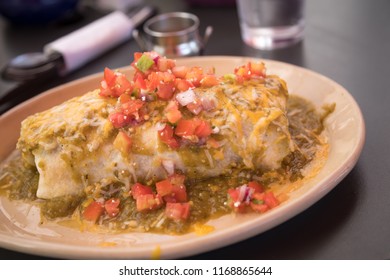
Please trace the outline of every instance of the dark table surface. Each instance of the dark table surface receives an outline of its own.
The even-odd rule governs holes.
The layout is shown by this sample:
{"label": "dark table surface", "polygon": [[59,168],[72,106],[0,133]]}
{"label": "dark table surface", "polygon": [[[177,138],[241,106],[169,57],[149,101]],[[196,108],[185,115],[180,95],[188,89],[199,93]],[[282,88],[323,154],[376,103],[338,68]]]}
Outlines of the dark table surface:
{"label": "dark table surface", "polygon": [[[205,50],[205,55],[231,55],[259,57],[287,62],[313,70],[329,77],[345,87],[357,101],[363,113],[366,124],[366,143],[360,158],[353,170],[339,185],[316,204],[288,221],[264,233],[244,241],[229,246],[191,257],[195,259],[390,259],[390,151],[389,147],[390,129],[390,92],[387,86],[390,79],[390,0],[308,0],[306,10],[306,32],[303,42],[288,48],[272,51],[259,51],[246,46],[241,41],[236,10],[232,7],[217,8],[207,7],[190,7],[180,0],[146,1],[157,5],[161,12],[176,11],[180,10],[192,12],[200,18],[202,31],[208,25],[214,26],[214,32]],[[22,53],[42,50],[43,45],[102,16],[103,12],[88,8],[83,8],[79,19],[74,22],[38,27],[31,26],[27,27],[13,26],[0,18],[0,61],[2,65],[15,56]],[[21,93],[15,85],[0,81],[0,95],[10,90],[21,95],[6,104],[0,104],[4,110],[31,96],[55,86],[101,71],[106,66],[113,68],[124,66],[131,58],[132,53],[140,50],[134,40],[130,40],[98,58],[79,70],[65,77],[51,80]],[[41,257],[0,249],[0,259],[35,259]]]}

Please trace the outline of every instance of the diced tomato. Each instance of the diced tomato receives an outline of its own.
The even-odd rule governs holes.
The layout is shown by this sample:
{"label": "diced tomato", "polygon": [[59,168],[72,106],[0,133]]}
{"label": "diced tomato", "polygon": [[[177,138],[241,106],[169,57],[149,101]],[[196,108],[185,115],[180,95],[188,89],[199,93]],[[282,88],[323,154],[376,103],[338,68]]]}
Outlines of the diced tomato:
{"label": "diced tomato", "polygon": [[265,77],[265,68],[264,63],[260,62],[250,62],[250,65],[251,73],[256,76],[260,76]]}
{"label": "diced tomato", "polygon": [[131,98],[127,93],[123,93],[119,95],[119,99],[120,105],[116,112],[110,114],[109,118],[111,122],[115,128],[120,128],[125,126],[131,123],[134,119],[138,121],[140,117],[140,109],[144,106],[144,102],[138,99],[131,99]]}
{"label": "diced tomato", "polygon": [[146,89],[147,87],[146,81],[145,80],[143,76],[143,75],[138,72],[136,73],[135,74],[133,79],[134,83],[134,87],[140,90],[141,89]]}
{"label": "diced tomato", "polygon": [[195,129],[196,129],[198,125],[198,121],[195,119],[181,119],[178,123],[176,128],[175,129],[175,134],[181,137],[187,136],[191,136],[195,134]]}
{"label": "diced tomato", "polygon": [[175,67],[175,62],[174,60],[163,57],[159,57],[157,64],[158,70],[164,72]]}
{"label": "diced tomato", "polygon": [[174,131],[172,127],[170,125],[166,124],[164,128],[162,130],[158,131],[158,134],[161,141],[166,144],[173,149],[175,149],[179,147],[180,145],[178,141],[174,136]]}
{"label": "diced tomato", "polygon": [[195,135],[202,138],[203,137],[207,137],[212,133],[212,129],[209,123],[203,120],[200,120],[200,121],[194,132]]}
{"label": "diced tomato", "polygon": [[174,83],[173,81],[171,82],[160,83],[157,87],[157,95],[160,99],[165,100],[170,100],[172,97],[175,90]]}
{"label": "diced tomato", "polygon": [[134,52],[134,56],[133,54],[134,58],[134,62],[137,62],[143,54],[142,52]]}
{"label": "diced tomato", "polygon": [[183,185],[185,180],[185,175],[176,173],[173,174],[168,177],[168,178],[173,185]]}
{"label": "diced tomato", "polygon": [[273,192],[264,192],[264,187],[256,181],[250,181],[247,185],[243,185],[234,189],[228,189],[228,195],[229,199],[228,200],[230,206],[237,212],[241,212],[245,211],[246,206],[249,205],[255,211],[262,213],[279,205],[280,203],[276,197],[275,197]]}
{"label": "diced tomato", "polygon": [[176,100],[173,100],[169,101],[165,109],[165,111],[176,110],[179,108],[178,102]]}
{"label": "diced tomato", "polygon": [[188,90],[189,89],[194,88],[194,86],[190,81],[183,79],[177,78],[175,81],[175,86],[178,92],[184,92]]}
{"label": "diced tomato", "polygon": [[190,69],[186,66],[176,66],[172,68],[172,72],[177,78],[184,79],[186,78],[186,75],[189,70]]}
{"label": "diced tomato", "polygon": [[148,90],[153,91],[155,91],[157,88],[159,84],[163,82],[163,76],[161,72],[152,72],[148,75],[147,80],[147,86]]}
{"label": "diced tomato", "polygon": [[148,90],[153,92],[157,90],[157,94],[161,99],[165,100],[169,100],[172,97],[175,90],[175,77],[172,73],[166,72],[151,72],[148,76],[146,80]]}
{"label": "diced tomato", "polygon": [[[111,114],[110,114],[109,118],[111,122],[115,128],[121,128],[126,126],[130,124],[134,119],[138,121],[139,121],[141,113],[140,109],[144,106],[144,102],[138,99],[129,99],[129,101],[122,103],[118,109],[118,111]],[[124,96],[124,99],[128,99],[127,97],[125,98]],[[123,96],[122,94],[121,97]]]}
{"label": "diced tomato", "polygon": [[100,83],[100,91],[99,95],[105,97],[111,97],[111,93],[112,94],[111,90],[108,86],[106,81],[104,80],[103,79]]}
{"label": "diced tomato", "polygon": [[113,92],[114,97],[118,97],[122,94],[131,92],[133,88],[132,85],[129,80],[128,81],[124,74],[119,74],[121,75],[117,75],[115,81],[116,83]]}
{"label": "diced tomato", "polygon": [[[151,76],[152,75],[156,77],[161,85],[162,82],[163,83],[170,83],[175,81],[176,79],[176,77],[172,74],[174,73],[166,72],[154,72],[150,75],[148,77],[149,81]],[[152,74],[154,73],[154,75]]]}
{"label": "diced tomato", "polygon": [[172,191],[169,195],[164,197],[164,200],[167,201],[166,198],[170,196],[171,202],[186,202],[187,200],[187,190],[185,185],[184,184],[185,176],[180,174],[176,174],[173,174],[168,178],[171,182],[173,186]]}
{"label": "diced tomato", "polygon": [[150,186],[146,186],[139,183],[135,183],[131,188],[131,194],[134,199],[137,199],[139,196],[149,194],[153,194],[153,191],[151,187]]}
{"label": "diced tomato", "polygon": [[235,71],[236,74],[242,76],[248,76],[252,73],[250,73],[250,69],[249,64],[250,66],[249,62],[247,65],[242,65],[236,68]]}
{"label": "diced tomato", "polygon": [[188,201],[187,197],[187,193],[185,185],[181,185],[173,185],[173,188],[171,194],[164,196],[164,200],[168,203],[167,199],[170,199],[170,202],[186,202]]}
{"label": "diced tomato", "polygon": [[198,115],[203,109],[202,102],[198,99],[193,102],[186,105],[186,108],[192,113],[196,115]]}
{"label": "diced tomato", "polygon": [[280,204],[276,197],[274,196],[273,192],[269,192],[265,193],[254,193],[252,197],[252,199],[250,205],[253,210],[263,213],[279,205]]}
{"label": "diced tomato", "polygon": [[182,117],[182,113],[181,112],[178,108],[178,106],[176,102],[171,101],[166,108],[166,112],[165,115],[167,119],[170,123],[175,123],[179,121]]}
{"label": "diced tomato", "polygon": [[234,201],[232,202],[237,202],[238,200],[239,194],[238,189],[236,189],[230,188],[232,189],[228,189],[228,194],[230,199],[231,198]]}
{"label": "diced tomato", "polygon": [[194,136],[200,137],[200,138],[204,137],[208,137],[212,132],[212,130],[210,124],[204,120],[198,119],[199,118],[194,118],[192,119],[182,119],[179,121],[175,130],[175,134],[181,137]]}
{"label": "diced tomato", "polygon": [[122,94],[118,97],[120,98],[118,99],[121,104],[123,104],[129,102],[131,100],[131,96],[128,94]]}
{"label": "diced tomato", "polygon": [[264,195],[264,201],[267,206],[272,209],[280,204],[276,197],[275,197],[273,192],[266,192]]}
{"label": "diced tomato", "polygon": [[252,182],[248,182],[248,187],[254,189],[255,193],[260,193],[264,192],[264,187],[262,185],[255,181],[250,181]]}
{"label": "diced tomato", "polygon": [[167,179],[160,181],[156,183],[156,189],[158,194],[162,196],[165,202],[186,202],[187,200],[187,195],[186,188],[184,184],[185,176],[180,174],[173,174]]}
{"label": "diced tomato", "polygon": [[175,123],[181,119],[182,118],[182,114],[181,114],[180,110],[176,109],[178,110],[171,110],[166,113],[167,120],[171,123]]}
{"label": "diced tomato", "polygon": [[190,204],[187,202],[183,203],[167,203],[166,206],[165,211],[165,215],[169,218],[175,220],[185,220],[189,217],[190,211]]}
{"label": "diced tomato", "polygon": [[196,87],[200,86],[200,81],[202,80],[203,76],[203,69],[200,67],[191,67],[186,74],[185,79],[186,79],[194,84],[195,88]]}
{"label": "diced tomato", "polygon": [[110,69],[106,67],[104,71],[104,75],[103,79],[100,83],[100,95],[105,97],[109,97],[112,96],[112,92],[111,88],[114,86],[115,80],[115,72]]}
{"label": "diced tomato", "polygon": [[203,87],[211,87],[219,84],[219,82],[218,78],[214,75],[205,75],[200,81],[200,85]]}
{"label": "diced tomato", "polygon": [[254,193],[252,196],[252,201],[251,199],[250,205],[253,210],[258,212],[263,213],[269,210],[270,208],[265,204],[264,199],[264,193]]}
{"label": "diced tomato", "polygon": [[259,205],[260,204],[264,204],[264,201],[265,193],[255,193],[252,195],[251,202],[252,202]]}
{"label": "diced tomato", "polygon": [[129,116],[137,112],[144,104],[144,102],[138,99],[133,99],[135,100],[130,100],[127,102],[122,104],[120,108],[121,110],[124,114]]}
{"label": "diced tomato", "polygon": [[114,71],[106,67],[104,71],[104,78],[100,84],[100,95],[103,96],[107,97],[109,96],[114,97],[118,97],[122,94],[125,93],[129,93],[133,90],[133,86],[131,82],[128,80],[124,74],[118,72],[114,72]]}
{"label": "diced tomato", "polygon": [[246,204],[239,200],[239,189],[237,188],[233,189],[229,189],[228,192],[228,203],[231,208],[236,212],[241,213],[245,212],[246,208]]}
{"label": "diced tomato", "polygon": [[121,131],[119,131],[112,145],[122,153],[125,154],[125,155],[130,153],[132,145],[132,140],[125,132]]}
{"label": "diced tomato", "polygon": [[165,180],[160,181],[156,183],[156,189],[157,193],[163,197],[164,196],[172,193],[173,189],[173,186],[170,180],[169,179],[165,179]]}
{"label": "diced tomato", "polygon": [[234,71],[237,76],[237,78],[242,78],[242,79],[246,80],[250,79],[252,74],[251,71],[250,67],[250,63],[246,63],[248,64],[237,67]]}
{"label": "diced tomato", "polygon": [[144,194],[146,195],[141,195],[137,197],[136,202],[136,207],[138,211],[143,211],[154,210],[159,208],[163,205],[163,201],[160,195],[148,194]]}
{"label": "diced tomato", "polygon": [[245,65],[244,65],[237,67],[234,71],[237,77],[237,81],[239,82],[243,80],[247,80],[253,77],[253,76],[264,77],[266,77],[264,64],[260,62],[249,62]]}
{"label": "diced tomato", "polygon": [[119,207],[120,201],[120,199],[116,198],[112,198],[105,201],[104,206],[105,210],[110,217],[114,217],[118,215],[120,211]]}
{"label": "diced tomato", "polygon": [[99,202],[93,201],[85,208],[82,215],[84,219],[95,223],[100,217],[104,212],[104,208],[103,204]]}
{"label": "diced tomato", "polygon": [[115,128],[120,128],[125,126],[129,123],[129,119],[126,115],[121,112],[115,112],[111,114],[110,113],[109,118],[111,123],[112,123]]}
{"label": "diced tomato", "polygon": [[114,86],[115,82],[115,80],[116,76],[114,71],[107,67],[105,67],[104,72],[104,79],[109,87],[110,87]]}
{"label": "diced tomato", "polygon": [[173,195],[167,195],[163,197],[163,201],[166,203],[176,203],[178,202]]}

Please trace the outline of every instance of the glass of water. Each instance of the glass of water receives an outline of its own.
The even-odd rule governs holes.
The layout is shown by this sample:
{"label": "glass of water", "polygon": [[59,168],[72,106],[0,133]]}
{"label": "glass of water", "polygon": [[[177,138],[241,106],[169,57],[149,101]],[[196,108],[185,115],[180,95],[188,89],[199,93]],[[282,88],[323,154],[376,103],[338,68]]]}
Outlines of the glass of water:
{"label": "glass of water", "polygon": [[304,8],[305,0],[237,0],[237,5],[242,37],[243,41],[248,45],[255,48],[265,50],[270,50],[289,46],[300,41],[303,37],[304,25]]}

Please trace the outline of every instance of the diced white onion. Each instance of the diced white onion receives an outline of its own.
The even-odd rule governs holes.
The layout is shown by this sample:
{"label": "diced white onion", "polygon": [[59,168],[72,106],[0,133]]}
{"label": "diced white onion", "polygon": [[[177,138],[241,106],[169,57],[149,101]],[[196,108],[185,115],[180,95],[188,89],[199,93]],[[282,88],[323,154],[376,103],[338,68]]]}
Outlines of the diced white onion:
{"label": "diced white onion", "polygon": [[249,204],[251,199],[252,199],[252,196],[254,192],[254,190],[255,189],[251,188],[248,187],[246,196],[245,201],[246,204]]}
{"label": "diced white onion", "polygon": [[175,165],[173,160],[168,159],[164,159],[163,161],[162,159],[162,165],[164,169],[165,169],[168,174],[169,175],[173,175],[175,171]]}
{"label": "diced white onion", "polygon": [[220,132],[220,128],[216,126],[212,129],[212,133],[214,134],[218,134]]}
{"label": "diced white onion", "polygon": [[188,90],[184,92],[178,93],[176,96],[176,100],[183,106],[185,106],[195,101],[196,97],[195,92],[191,89]]}
{"label": "diced white onion", "polygon": [[244,201],[246,194],[247,185],[246,184],[239,187],[239,195],[237,201],[242,202]]}
{"label": "diced white onion", "polygon": [[239,195],[237,201],[239,204],[244,203],[249,204],[255,189],[249,188],[247,184],[245,184],[239,187]]}
{"label": "diced white onion", "polygon": [[156,125],[157,132],[158,131],[160,131],[164,129],[166,125],[166,123],[164,123],[158,122]]}

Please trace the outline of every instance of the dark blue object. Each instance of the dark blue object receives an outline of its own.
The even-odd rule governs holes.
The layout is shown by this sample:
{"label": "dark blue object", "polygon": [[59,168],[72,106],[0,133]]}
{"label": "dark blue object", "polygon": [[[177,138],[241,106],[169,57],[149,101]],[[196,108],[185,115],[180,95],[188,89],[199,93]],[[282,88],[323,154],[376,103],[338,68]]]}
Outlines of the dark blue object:
{"label": "dark blue object", "polygon": [[10,22],[18,24],[43,24],[58,20],[68,15],[74,11],[77,5],[78,0],[0,0],[0,13],[3,17],[7,18]]}

